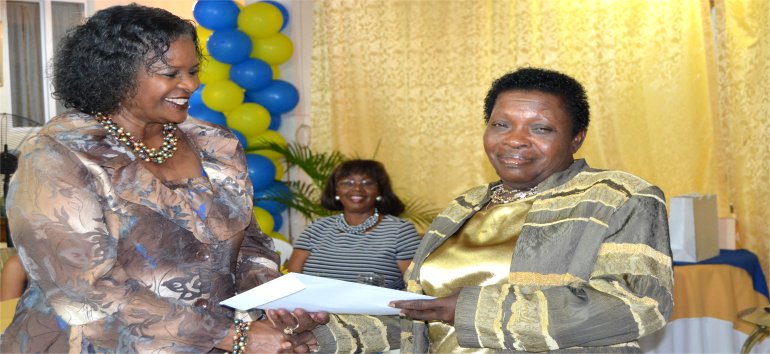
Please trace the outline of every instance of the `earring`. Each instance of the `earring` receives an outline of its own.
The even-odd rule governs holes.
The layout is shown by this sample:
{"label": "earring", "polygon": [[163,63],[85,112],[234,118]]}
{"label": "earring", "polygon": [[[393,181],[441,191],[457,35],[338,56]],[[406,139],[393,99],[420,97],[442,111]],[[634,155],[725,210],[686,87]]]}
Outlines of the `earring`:
{"label": "earring", "polygon": [[382,197],[380,196],[378,196],[374,199],[378,202],[382,201]]}
{"label": "earring", "polygon": [[340,199],[340,196],[338,195],[337,195],[333,198],[337,201],[341,200]]}

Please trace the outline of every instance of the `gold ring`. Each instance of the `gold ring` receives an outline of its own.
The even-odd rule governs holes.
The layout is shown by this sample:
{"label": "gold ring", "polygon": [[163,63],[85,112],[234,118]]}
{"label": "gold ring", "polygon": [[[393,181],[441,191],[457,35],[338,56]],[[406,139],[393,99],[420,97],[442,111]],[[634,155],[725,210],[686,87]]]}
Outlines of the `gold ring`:
{"label": "gold ring", "polygon": [[290,336],[294,334],[294,329],[292,328],[287,327],[283,329],[283,333]]}

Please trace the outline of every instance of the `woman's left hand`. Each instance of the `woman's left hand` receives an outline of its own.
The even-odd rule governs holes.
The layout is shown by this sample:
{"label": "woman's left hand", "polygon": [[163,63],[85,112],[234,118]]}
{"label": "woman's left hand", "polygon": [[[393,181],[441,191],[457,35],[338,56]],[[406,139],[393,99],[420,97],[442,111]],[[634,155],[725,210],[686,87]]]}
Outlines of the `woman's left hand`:
{"label": "woman's left hand", "polygon": [[446,323],[450,325],[454,325],[456,307],[459,296],[460,290],[458,290],[449,296],[428,300],[404,300],[391,302],[388,306],[401,309],[400,314],[410,319],[426,321],[438,321]]}

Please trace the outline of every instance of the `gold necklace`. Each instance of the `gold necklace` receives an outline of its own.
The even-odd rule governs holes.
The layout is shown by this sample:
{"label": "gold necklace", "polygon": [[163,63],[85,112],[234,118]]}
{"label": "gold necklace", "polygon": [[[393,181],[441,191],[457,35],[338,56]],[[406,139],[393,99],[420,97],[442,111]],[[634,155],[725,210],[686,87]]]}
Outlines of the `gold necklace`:
{"label": "gold necklace", "polygon": [[157,164],[162,164],[173,156],[177,150],[178,137],[176,137],[177,125],[172,123],[167,123],[163,125],[163,133],[164,135],[163,142],[158,149],[147,147],[142,140],[137,138],[114,122],[110,117],[106,116],[98,112],[95,116],[96,119],[108,133],[115,137],[135,153],[143,160],[149,162],[153,162]]}
{"label": "gold necklace", "polygon": [[490,202],[497,204],[502,204],[509,203],[530,197],[538,193],[537,186],[533,187],[529,189],[508,189],[502,184],[492,187],[492,192]]}

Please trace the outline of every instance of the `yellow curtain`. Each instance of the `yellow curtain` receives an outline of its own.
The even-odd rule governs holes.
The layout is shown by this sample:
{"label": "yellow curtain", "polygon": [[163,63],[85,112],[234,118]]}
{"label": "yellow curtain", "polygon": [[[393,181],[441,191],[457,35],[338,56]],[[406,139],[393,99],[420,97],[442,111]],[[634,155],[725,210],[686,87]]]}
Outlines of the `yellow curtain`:
{"label": "yellow curtain", "polygon": [[716,0],[715,5],[715,26],[716,30],[720,124],[718,128],[724,140],[719,149],[727,151],[724,171],[730,180],[729,189],[739,224],[739,235],[742,246],[759,255],[766,276],[770,276],[770,86],[770,2],[763,0]]}
{"label": "yellow curtain", "polygon": [[[754,129],[725,136],[719,103],[725,100],[718,93],[724,78],[718,75],[709,1],[587,0],[452,0],[322,0],[316,1],[311,94],[313,147],[325,151],[335,149],[354,156],[373,157],[386,164],[398,193],[408,199],[420,199],[437,208],[443,208],[451,199],[471,186],[497,179],[483,152],[483,97],[493,79],[522,66],[539,66],[563,71],[581,81],[587,89],[592,110],[587,140],[578,155],[596,167],[630,171],[662,187],[668,197],[689,193],[717,194],[721,216],[729,215],[729,205],[736,205],[744,237],[753,237],[743,218],[748,213],[729,181],[738,178],[730,167],[739,161],[727,157],[735,152],[724,148],[730,139],[755,133],[767,117],[767,92],[756,100],[765,105],[765,114],[751,117]],[[750,158],[756,168],[769,157],[755,150]],[[768,55],[766,47],[749,49],[758,55]],[[745,242],[756,254],[764,250],[751,247],[762,242]],[[763,199],[752,199],[769,206],[766,187]],[[760,64],[767,70],[767,57]]]}

